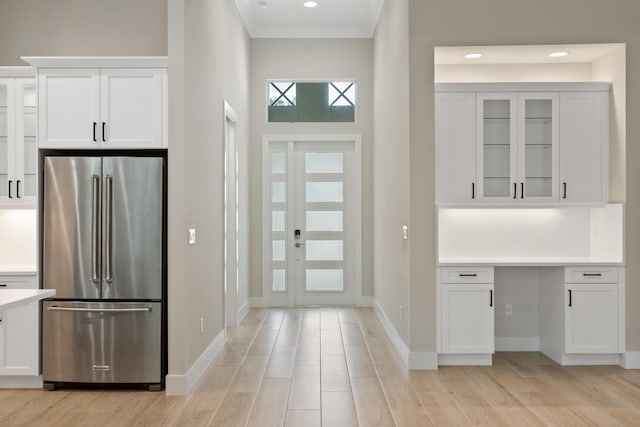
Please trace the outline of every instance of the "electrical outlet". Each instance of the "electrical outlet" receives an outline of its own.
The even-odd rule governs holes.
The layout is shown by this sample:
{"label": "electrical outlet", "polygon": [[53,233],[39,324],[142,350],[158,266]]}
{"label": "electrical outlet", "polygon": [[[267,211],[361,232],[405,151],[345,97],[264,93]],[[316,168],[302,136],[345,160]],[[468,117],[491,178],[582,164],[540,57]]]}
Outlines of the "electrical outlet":
{"label": "electrical outlet", "polygon": [[202,334],[204,330],[204,320],[202,316],[200,319],[200,333]]}
{"label": "electrical outlet", "polygon": [[512,304],[505,304],[505,315],[507,316],[511,316],[513,312],[512,308],[513,310]]}
{"label": "electrical outlet", "polygon": [[189,228],[188,231],[188,241],[189,245],[192,245],[196,243],[196,229],[194,228]]}
{"label": "electrical outlet", "polygon": [[404,319],[404,308],[405,307],[401,306],[399,308],[400,315],[400,319]]}

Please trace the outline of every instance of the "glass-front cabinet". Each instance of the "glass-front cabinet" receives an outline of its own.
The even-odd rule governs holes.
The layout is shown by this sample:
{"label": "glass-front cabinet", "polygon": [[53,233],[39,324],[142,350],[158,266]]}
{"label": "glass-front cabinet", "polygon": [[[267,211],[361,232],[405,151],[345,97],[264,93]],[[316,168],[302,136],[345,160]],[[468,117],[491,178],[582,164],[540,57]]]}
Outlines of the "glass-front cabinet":
{"label": "glass-front cabinet", "polygon": [[36,120],[36,83],[34,78],[10,77],[0,77],[0,207],[35,207],[37,183],[36,175],[37,163]]}
{"label": "glass-front cabinet", "polygon": [[527,92],[523,93],[477,93],[477,163],[476,168],[479,200],[487,202],[549,202],[558,200],[558,93],[549,93]]}

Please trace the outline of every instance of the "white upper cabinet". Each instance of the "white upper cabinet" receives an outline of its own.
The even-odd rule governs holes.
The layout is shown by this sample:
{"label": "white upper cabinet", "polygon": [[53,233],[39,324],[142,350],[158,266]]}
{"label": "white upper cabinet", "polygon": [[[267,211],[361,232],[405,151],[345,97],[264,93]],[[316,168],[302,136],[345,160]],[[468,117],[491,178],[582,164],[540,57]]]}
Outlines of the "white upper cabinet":
{"label": "white upper cabinet", "polygon": [[569,92],[560,94],[560,119],[562,124],[560,130],[560,137],[562,141],[560,148],[560,163],[561,201],[571,203],[579,203],[608,200],[608,144],[602,143],[608,139],[609,96],[607,92]]}
{"label": "white upper cabinet", "polygon": [[475,154],[476,134],[475,126],[476,104],[476,94],[472,92],[464,92],[460,93],[436,93],[436,107],[435,111],[436,131],[436,198],[439,202],[446,203],[466,202],[471,203],[475,201],[477,192],[475,170],[476,158]]}
{"label": "white upper cabinet", "polygon": [[22,58],[38,68],[39,122],[39,148],[117,149],[138,148],[167,148],[167,85],[166,58]]}
{"label": "white upper cabinet", "polygon": [[[524,204],[603,203],[607,201],[608,173],[608,83],[481,83],[436,84],[436,203],[461,204],[477,203],[492,204]],[[470,105],[475,98],[475,108]]]}
{"label": "white upper cabinet", "polygon": [[27,76],[34,73],[32,69],[25,67],[1,67],[0,72],[0,207],[15,207],[20,208],[35,207],[37,184],[36,177],[37,157],[36,134],[36,80],[32,77],[7,77],[13,73],[19,76]]}

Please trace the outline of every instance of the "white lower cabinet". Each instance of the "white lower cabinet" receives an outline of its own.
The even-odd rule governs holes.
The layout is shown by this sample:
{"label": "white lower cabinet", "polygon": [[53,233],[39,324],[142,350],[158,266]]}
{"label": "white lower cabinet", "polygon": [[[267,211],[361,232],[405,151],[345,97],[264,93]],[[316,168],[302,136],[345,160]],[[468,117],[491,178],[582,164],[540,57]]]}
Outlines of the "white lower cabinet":
{"label": "white lower cabinet", "polygon": [[440,292],[441,298],[441,354],[491,354],[494,350],[494,307],[493,268],[487,268],[475,269],[471,267],[461,268],[442,268]]}
{"label": "white lower cabinet", "polygon": [[[35,376],[39,374],[39,300],[24,305],[0,311],[0,376]],[[0,289],[37,289],[36,276],[12,276],[0,275]]]}

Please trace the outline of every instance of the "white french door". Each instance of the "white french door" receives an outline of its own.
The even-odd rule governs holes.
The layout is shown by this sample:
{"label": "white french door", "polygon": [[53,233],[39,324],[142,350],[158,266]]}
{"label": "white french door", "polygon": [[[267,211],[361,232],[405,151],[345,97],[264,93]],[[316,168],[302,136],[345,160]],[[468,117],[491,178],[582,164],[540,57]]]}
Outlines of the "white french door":
{"label": "white french door", "polygon": [[355,305],[361,293],[361,215],[360,152],[359,138],[315,137],[307,136],[288,141],[277,138],[266,138],[263,164],[265,177],[263,210],[264,248],[264,290],[268,305],[275,306],[312,305]]}

